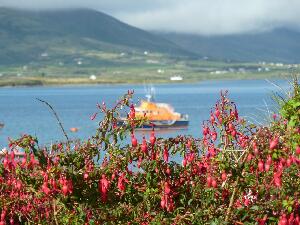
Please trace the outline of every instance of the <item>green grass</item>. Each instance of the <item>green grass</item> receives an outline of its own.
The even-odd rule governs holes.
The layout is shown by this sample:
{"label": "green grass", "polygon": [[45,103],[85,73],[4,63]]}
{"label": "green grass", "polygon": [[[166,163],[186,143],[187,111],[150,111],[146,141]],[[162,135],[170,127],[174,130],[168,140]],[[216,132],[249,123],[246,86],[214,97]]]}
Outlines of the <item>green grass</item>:
{"label": "green grass", "polygon": [[[52,56],[51,51],[48,57],[38,62],[15,66],[4,66],[0,67],[0,86],[33,85],[57,85],[74,84],[78,85],[83,84],[116,83],[141,83],[145,82],[158,83],[165,83],[170,82],[170,76],[179,75],[184,78],[183,82],[194,82],[211,79],[257,79],[287,77],[292,71],[300,72],[300,65],[296,68],[291,69],[289,65],[278,66],[271,64],[262,65],[257,63],[229,63],[221,61],[210,61],[171,57],[167,55],[152,53],[145,55],[141,52],[127,53],[123,55],[119,52],[77,50],[77,54],[73,58],[73,60],[67,60],[63,57],[61,58]],[[95,81],[88,79],[92,75],[96,75],[97,79]],[[215,71],[228,71],[225,73],[218,73]],[[240,71],[242,67],[246,71]],[[261,73],[257,70],[261,67]],[[162,69],[163,73],[157,71]],[[79,60],[82,64],[78,65]]]}

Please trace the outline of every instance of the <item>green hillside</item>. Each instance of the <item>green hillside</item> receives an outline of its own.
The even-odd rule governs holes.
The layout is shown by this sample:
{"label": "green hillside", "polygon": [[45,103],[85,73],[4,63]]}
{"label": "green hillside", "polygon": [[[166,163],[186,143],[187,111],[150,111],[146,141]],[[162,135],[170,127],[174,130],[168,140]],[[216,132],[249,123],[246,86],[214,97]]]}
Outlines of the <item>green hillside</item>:
{"label": "green hillside", "polygon": [[[208,79],[258,79],[274,77],[287,77],[291,71],[300,72],[300,64],[291,65],[290,62],[300,62],[300,49],[299,45],[300,35],[296,32],[284,31],[266,34],[217,37],[202,37],[194,35],[174,34],[153,34],[128,25],[98,11],[83,9],[44,11],[28,11],[4,8],[0,8],[0,86],[29,85],[93,84],[104,83],[169,83],[174,76],[181,76],[184,82],[195,82]],[[208,55],[208,59],[200,59]],[[270,62],[287,62],[285,63],[272,63]],[[259,61],[270,61],[265,63]]]}
{"label": "green hillside", "polygon": [[50,11],[28,11],[4,8],[0,8],[0,65],[15,64],[34,63],[46,61],[62,61],[66,64],[75,58],[84,57],[91,61],[92,64],[102,64],[106,62],[82,53],[92,51],[119,52],[149,51],[179,55],[185,55],[190,54],[166,39],[128,25],[117,20],[112,17],[97,11],[85,9],[62,10]]}

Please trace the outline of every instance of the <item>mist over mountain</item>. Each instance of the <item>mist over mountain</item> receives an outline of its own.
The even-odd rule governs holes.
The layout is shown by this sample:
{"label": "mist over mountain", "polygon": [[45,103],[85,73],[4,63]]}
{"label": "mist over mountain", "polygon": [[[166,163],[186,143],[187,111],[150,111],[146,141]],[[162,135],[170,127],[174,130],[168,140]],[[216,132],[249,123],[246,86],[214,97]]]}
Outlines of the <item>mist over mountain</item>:
{"label": "mist over mountain", "polygon": [[181,47],[198,55],[203,57],[207,57],[211,59],[241,61],[270,61],[290,63],[300,63],[300,31],[283,28],[257,33],[237,34],[226,35],[204,36],[192,34],[168,33],[160,33],[161,36],[175,43]]}

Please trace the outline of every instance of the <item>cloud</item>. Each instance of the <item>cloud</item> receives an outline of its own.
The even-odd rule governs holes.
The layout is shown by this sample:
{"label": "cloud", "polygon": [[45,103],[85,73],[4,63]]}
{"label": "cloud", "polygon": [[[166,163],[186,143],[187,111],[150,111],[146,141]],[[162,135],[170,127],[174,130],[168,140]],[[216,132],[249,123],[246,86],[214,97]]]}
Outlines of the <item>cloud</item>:
{"label": "cloud", "polygon": [[179,32],[209,35],[214,35],[253,32],[258,32],[279,27],[295,27],[299,28],[298,21],[300,21],[300,0],[0,0],[0,5],[4,6],[15,7],[40,9],[57,8],[75,8],[82,7],[91,8],[108,13],[132,25],[149,30],[157,30],[169,32]]}
{"label": "cloud", "polygon": [[240,33],[249,32],[258,32],[271,29],[278,27],[291,26],[296,26],[300,20],[300,0],[253,0],[249,1],[243,0],[191,0],[189,1],[180,1],[176,4],[163,8],[134,13],[121,13],[118,17],[134,25],[145,29],[152,30],[170,31],[192,33],[208,35]]}

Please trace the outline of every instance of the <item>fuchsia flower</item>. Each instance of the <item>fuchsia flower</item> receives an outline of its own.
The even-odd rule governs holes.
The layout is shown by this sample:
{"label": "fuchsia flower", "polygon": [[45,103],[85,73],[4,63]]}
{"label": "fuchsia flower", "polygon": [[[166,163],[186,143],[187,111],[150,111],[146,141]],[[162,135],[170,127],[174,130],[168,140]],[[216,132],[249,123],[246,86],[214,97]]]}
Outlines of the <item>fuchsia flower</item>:
{"label": "fuchsia flower", "polygon": [[103,174],[99,182],[99,191],[101,195],[101,198],[102,202],[105,202],[103,203],[107,202],[107,195],[109,186],[109,182],[106,177],[107,176]]}
{"label": "fuchsia flower", "polygon": [[167,146],[164,147],[163,155],[164,161],[167,163],[169,159],[169,152]]}
{"label": "fuchsia flower", "polygon": [[279,138],[277,137],[273,138],[275,139],[270,140],[270,149],[272,150],[276,148],[279,142]]}
{"label": "fuchsia flower", "polygon": [[125,175],[124,171],[123,174],[122,172],[118,179],[118,185],[117,185],[119,190],[122,192],[124,192],[126,188],[125,183],[128,183],[128,179],[126,179]]}

